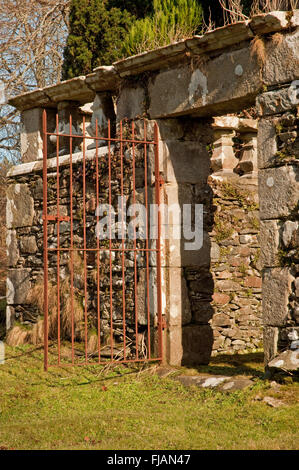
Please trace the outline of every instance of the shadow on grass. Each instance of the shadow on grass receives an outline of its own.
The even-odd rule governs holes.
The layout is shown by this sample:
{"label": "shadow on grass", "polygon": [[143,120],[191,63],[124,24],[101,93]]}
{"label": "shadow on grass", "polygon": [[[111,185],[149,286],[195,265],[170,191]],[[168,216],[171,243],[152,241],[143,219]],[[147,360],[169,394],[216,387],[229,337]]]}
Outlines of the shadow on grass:
{"label": "shadow on grass", "polygon": [[230,355],[222,355],[215,357],[211,358],[209,365],[202,365],[194,368],[199,373],[206,373],[215,375],[234,376],[239,375],[254,376],[260,378],[264,376],[264,356],[263,352],[257,352],[255,353],[242,354]]}
{"label": "shadow on grass", "polygon": [[[132,364],[121,364],[117,363],[111,364],[104,366],[87,365],[83,367],[78,366],[70,367],[50,367],[49,372],[44,374],[42,380],[49,385],[53,386],[52,381],[70,379],[69,383],[64,382],[63,386],[73,386],[75,381],[77,385],[85,385],[96,382],[104,382],[107,380],[130,376],[137,376],[144,373],[155,373],[155,369],[154,365],[159,365],[156,363],[151,363],[132,366]],[[257,353],[226,355],[222,355],[211,358],[209,365],[201,365],[190,367],[185,367],[174,369],[174,373],[190,375],[205,374],[228,376],[250,376],[258,378],[264,378],[264,357],[263,352],[255,352]],[[26,345],[22,347],[10,348],[6,360],[8,366],[14,369],[21,359],[31,370],[39,375],[43,368],[43,345],[32,347]],[[50,356],[55,357],[55,344],[50,344],[49,350]]]}

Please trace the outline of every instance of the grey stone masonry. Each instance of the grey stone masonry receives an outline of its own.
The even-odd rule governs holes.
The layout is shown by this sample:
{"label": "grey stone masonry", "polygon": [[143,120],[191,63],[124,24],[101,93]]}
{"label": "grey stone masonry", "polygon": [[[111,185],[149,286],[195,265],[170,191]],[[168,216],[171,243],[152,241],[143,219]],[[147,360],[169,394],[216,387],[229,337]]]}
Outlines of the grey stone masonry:
{"label": "grey stone masonry", "polygon": [[260,238],[263,268],[263,311],[265,360],[266,364],[278,353],[288,346],[287,334],[292,328],[299,331],[299,301],[297,285],[299,276],[299,218],[298,209],[299,187],[299,125],[298,106],[299,102],[293,82],[284,86],[262,94],[256,99],[260,115],[258,139],[259,190],[261,226]]}

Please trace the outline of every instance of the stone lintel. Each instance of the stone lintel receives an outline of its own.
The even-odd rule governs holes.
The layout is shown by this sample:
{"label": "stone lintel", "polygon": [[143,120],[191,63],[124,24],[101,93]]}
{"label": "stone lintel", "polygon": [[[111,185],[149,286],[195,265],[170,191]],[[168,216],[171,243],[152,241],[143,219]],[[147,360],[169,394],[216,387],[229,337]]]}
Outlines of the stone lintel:
{"label": "stone lintel", "polygon": [[92,74],[87,75],[85,81],[88,86],[89,87],[96,92],[114,91],[118,88],[120,81],[118,74],[114,66],[101,66],[93,70]]}
{"label": "stone lintel", "polygon": [[161,47],[154,50],[144,52],[140,54],[129,57],[113,64],[120,76],[121,77],[127,77],[131,75],[137,75],[146,71],[152,71],[161,69],[166,67],[173,63],[176,63],[186,56],[187,51],[186,46],[186,41],[183,40],[176,43]]}
{"label": "stone lintel", "polygon": [[[7,176],[8,178],[12,178],[25,175],[34,172],[41,172],[43,169],[43,160],[35,161],[17,165],[13,167],[8,171]],[[59,166],[65,166],[70,164],[70,155],[64,155],[59,157]],[[72,160],[73,164],[78,163],[83,160],[83,155],[81,151],[72,154]],[[56,157],[47,159],[47,166],[48,170],[54,170],[57,166],[56,161]],[[95,149],[86,151],[86,160],[93,160],[95,156]],[[98,153],[99,157],[103,155],[108,154],[108,147],[98,147]],[[111,150],[114,148],[112,145]]]}
{"label": "stone lintel", "polygon": [[201,54],[206,52],[210,52],[214,50],[224,49],[226,47],[241,43],[242,42],[251,39],[254,35],[249,25],[251,23],[247,21],[245,22],[240,22],[233,24],[217,28],[213,31],[208,32],[202,36],[196,36],[191,39],[186,39],[186,45],[189,50],[196,54]]}
{"label": "stone lintel", "polygon": [[49,97],[43,89],[37,89],[17,96],[9,99],[8,102],[10,105],[16,107],[18,110],[23,111],[35,108],[50,107],[55,107],[55,103],[51,101]]}
{"label": "stone lintel", "polygon": [[53,102],[57,103],[61,101],[77,101],[81,103],[84,103],[92,101],[94,96],[94,92],[86,85],[85,80],[86,76],[82,76],[71,79],[64,81],[55,85],[44,88],[45,93],[48,95]]}
{"label": "stone lintel", "polygon": [[253,17],[250,22],[250,27],[254,34],[258,35],[263,34],[280,31],[289,27],[290,23],[288,17],[288,12],[284,11],[275,11],[268,13],[260,14]]}
{"label": "stone lintel", "polygon": [[[92,73],[86,76],[76,77],[66,81],[11,98],[7,103],[21,110],[29,109],[35,107],[54,107],[57,102],[63,100],[79,100],[82,104],[92,100],[95,92],[106,91],[115,91],[118,87],[121,78],[139,74],[145,71],[164,69],[179,62],[184,63],[187,57],[193,54],[200,55],[208,52],[224,50],[231,46],[243,44],[250,41],[256,34],[260,35],[291,30],[299,26],[299,13],[297,9],[292,14],[288,12],[275,12],[259,15],[250,20],[219,28],[203,35],[184,40],[150,51],[145,52],[116,62],[111,66],[104,66],[96,68]],[[293,50],[295,45],[296,37],[291,37],[286,39],[283,44],[276,46],[275,44],[277,60],[272,66],[266,67],[264,73],[265,83],[271,84],[274,78],[281,83],[290,74],[297,75],[292,70],[278,74],[277,67],[279,68],[280,56],[286,57],[287,49]],[[241,82],[252,82],[252,77],[248,76],[247,71],[242,72],[242,63],[234,62],[237,68],[232,67]],[[234,96],[228,94],[228,100],[233,100]],[[254,87],[253,95],[259,91]],[[238,83],[233,83],[233,87],[238,87]],[[242,90],[244,95],[247,95],[246,90]],[[239,106],[250,104],[245,102]],[[211,94],[213,90],[209,89],[208,93]],[[250,64],[254,70],[255,68],[254,64]],[[247,63],[251,60],[246,57]],[[227,74],[222,73],[222,78]],[[221,88],[226,89],[226,85]],[[217,100],[213,100],[216,105]]]}
{"label": "stone lintel", "polygon": [[113,66],[107,67],[103,66],[98,68],[92,73],[86,76],[77,77],[52,85],[25,93],[9,99],[8,103],[13,106],[22,111],[38,107],[56,107],[58,102],[63,101],[77,101],[82,104],[93,101],[96,92],[107,91],[115,91],[119,83],[119,78]]}

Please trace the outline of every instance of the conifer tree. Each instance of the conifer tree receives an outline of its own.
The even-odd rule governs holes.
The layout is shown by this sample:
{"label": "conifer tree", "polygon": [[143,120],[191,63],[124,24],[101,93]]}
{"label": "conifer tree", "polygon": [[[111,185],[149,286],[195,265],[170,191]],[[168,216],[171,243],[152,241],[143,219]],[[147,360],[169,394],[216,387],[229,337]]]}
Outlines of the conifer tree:
{"label": "conifer tree", "polygon": [[124,55],[131,55],[171,43],[190,36],[199,31],[202,23],[202,9],[197,0],[154,0],[153,3],[154,10],[152,15],[134,22],[124,42],[123,49]]}
{"label": "conifer tree", "polygon": [[68,79],[80,75],[89,73],[96,67],[102,65],[109,65],[121,56],[121,50],[124,39],[135,17],[126,10],[114,7],[110,8],[107,0],[72,0],[70,10],[70,27],[67,42],[64,53],[64,61],[62,79]]}

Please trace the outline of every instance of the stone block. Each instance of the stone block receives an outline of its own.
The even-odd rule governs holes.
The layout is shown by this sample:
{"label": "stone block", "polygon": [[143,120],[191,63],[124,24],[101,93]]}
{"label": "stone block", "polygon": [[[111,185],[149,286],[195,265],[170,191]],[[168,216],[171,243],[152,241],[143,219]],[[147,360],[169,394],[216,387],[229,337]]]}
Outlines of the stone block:
{"label": "stone block", "polygon": [[193,321],[198,324],[206,324],[210,321],[213,316],[214,312],[214,308],[212,307],[211,303],[204,300],[192,300]]}
{"label": "stone block", "polygon": [[291,221],[289,220],[285,222],[284,223],[282,227],[282,236],[281,236],[283,244],[285,248],[289,248],[298,247],[299,243],[298,226],[298,221]]}
{"label": "stone block", "polygon": [[184,117],[176,119],[175,118],[167,119],[161,119],[157,120],[158,125],[159,129],[160,139],[164,141],[174,140],[177,141],[191,141],[200,142],[206,145],[212,141],[213,135],[212,127],[210,126],[211,122],[206,119],[198,119],[192,118],[192,119]]}
{"label": "stone block", "polygon": [[273,369],[276,370],[282,370],[283,372],[287,371],[291,372],[295,372],[299,370],[299,349],[295,350],[288,350],[283,352],[276,357],[268,363],[268,367],[271,371]]}
{"label": "stone block", "polygon": [[254,276],[250,276],[252,277],[246,277],[244,281],[244,285],[245,287],[254,288],[261,288],[262,286],[262,280],[260,277]]}
{"label": "stone block", "polygon": [[220,259],[221,253],[220,248],[218,244],[214,242],[211,242],[211,262],[218,262]]}
{"label": "stone block", "polygon": [[215,302],[215,304],[222,305],[227,305],[225,304],[229,303],[230,299],[229,295],[217,292],[213,294],[213,302]]}
{"label": "stone block", "polygon": [[224,292],[234,292],[240,290],[241,288],[240,284],[234,281],[230,280],[220,280],[222,281],[218,281],[217,284],[218,289]]}
{"label": "stone block", "polygon": [[118,99],[117,104],[117,121],[127,118],[132,119],[143,116],[145,112],[145,106],[146,102],[145,91],[143,87],[137,86],[133,87],[129,86],[126,86],[121,89]]}
{"label": "stone block", "polygon": [[7,332],[13,325],[15,320],[15,309],[12,307],[8,305],[6,307],[6,328]]}
{"label": "stone block", "polygon": [[260,223],[260,233],[261,255],[261,262],[264,267],[274,267],[278,265],[279,235],[280,226],[280,222],[276,220],[262,220]]}
{"label": "stone block", "polygon": [[23,237],[20,241],[20,248],[23,254],[24,253],[32,254],[36,253],[38,249],[35,237],[34,236],[30,236],[28,237]]}
{"label": "stone block", "polygon": [[262,71],[262,75],[263,83],[267,85],[267,86],[291,82],[299,78],[299,31],[297,27],[295,31],[282,35],[279,41],[268,41],[265,43],[266,49],[266,57],[265,64]]}
{"label": "stone block", "polygon": [[260,211],[260,219],[276,219],[288,216],[297,207],[299,194],[299,172],[298,167],[292,166],[286,166],[277,168],[260,170],[259,175],[259,189]]}
{"label": "stone block", "polygon": [[193,365],[208,364],[211,356],[213,341],[213,331],[209,325],[197,325],[193,324],[182,328],[176,328],[178,327],[170,328],[167,332],[167,355],[166,353],[167,360],[170,365]]}
{"label": "stone block", "polygon": [[7,304],[10,305],[27,304],[27,296],[31,288],[30,275],[30,269],[9,269],[7,277]]}
{"label": "stone block", "polygon": [[273,12],[261,14],[252,17],[250,23],[250,27],[254,33],[258,35],[267,33],[280,31],[288,27],[289,23],[286,12],[284,11],[273,11]]}
{"label": "stone block", "polygon": [[205,146],[198,142],[189,141],[163,141],[164,157],[163,159],[165,163],[164,178],[167,183],[178,183],[205,184],[209,175],[210,169],[210,160],[208,151]]}
{"label": "stone block", "polygon": [[138,323],[145,326],[148,325],[148,316],[152,321],[157,311],[157,285],[156,268],[149,268],[149,274],[148,278],[146,269],[138,268],[138,275],[137,292],[138,302],[137,309],[138,319]]}
{"label": "stone block", "polygon": [[43,149],[42,126],[42,115],[43,111],[41,107],[28,110],[21,112],[21,154],[22,162],[29,162],[38,160],[43,158]]}
{"label": "stone block", "polygon": [[262,294],[263,318],[264,325],[269,326],[282,326],[287,322],[289,315],[289,298],[293,288],[291,286],[294,279],[290,272],[290,268],[267,268],[264,272]]}
{"label": "stone block", "polygon": [[166,183],[163,187],[165,198],[166,203],[168,206],[177,205],[180,207],[181,211],[183,210],[183,204],[192,204],[194,201],[193,189],[191,184],[177,184],[174,182]]}
{"label": "stone block", "polygon": [[188,291],[186,281],[184,277],[184,273],[182,269],[178,268],[169,268],[168,273],[169,279],[168,284],[169,294],[169,315],[168,322],[171,327],[176,326],[189,324],[191,321],[191,309]]}
{"label": "stone block", "polygon": [[[285,88],[264,93],[258,96],[256,101],[258,112],[260,116],[268,116],[277,114],[285,112],[295,108],[299,101],[297,95],[296,88],[291,84]],[[262,119],[259,123],[258,133],[260,131],[260,126],[263,121]]]}
{"label": "stone block", "polygon": [[7,262],[9,267],[14,267],[17,263],[19,259],[19,252],[17,238],[16,231],[14,230],[8,230],[7,233],[6,237],[7,257]]}
{"label": "stone block", "polygon": [[[97,93],[91,107],[92,114],[90,124],[86,128],[87,133],[91,136],[95,136],[98,130],[98,137],[108,137],[108,120],[110,120],[112,129],[115,121],[115,115],[114,106],[112,98],[111,93]],[[88,149],[96,147],[96,142],[91,143],[89,139],[87,147]],[[98,146],[105,146],[108,144],[104,141],[98,141]]]}
{"label": "stone block", "polygon": [[[206,231],[203,234],[203,243],[201,249],[193,250],[187,249],[186,245],[193,242],[185,239],[179,240],[173,239],[169,241],[169,248],[167,256],[165,258],[163,265],[173,267],[200,267],[209,266],[211,259],[210,254],[211,244],[209,235]],[[171,233],[172,228],[170,225],[169,229]]]}
{"label": "stone block", "polygon": [[278,150],[275,124],[271,118],[264,118],[259,121],[258,134],[258,165],[259,169],[268,168],[275,165],[275,156]]}
{"label": "stone block", "polygon": [[[163,71],[156,75],[149,84],[150,107],[149,111],[151,118],[171,117],[194,112],[198,115],[205,115],[209,113],[230,113],[252,102],[262,85],[257,59],[250,54],[250,47],[224,53],[215,58],[211,59],[204,65],[194,70],[189,64]],[[221,80],[221,87],[218,86]]]}
{"label": "stone block", "polygon": [[182,356],[181,365],[194,365],[207,364],[209,363],[213,346],[213,333],[212,328],[208,325],[192,325],[194,324],[183,327],[182,332]]}
{"label": "stone block", "polygon": [[183,352],[182,339],[182,326],[175,326],[177,327],[172,327],[167,330],[165,345],[166,347],[166,360],[169,365],[176,366],[180,366],[182,363]]}
{"label": "stone block", "polygon": [[34,201],[31,195],[29,188],[27,184],[16,184],[14,185],[10,185],[7,190],[6,222],[8,229],[15,229],[15,228],[32,226],[34,215]]}
{"label": "stone block", "polygon": [[232,319],[227,315],[223,313],[217,313],[213,316],[212,321],[212,326],[221,327],[225,327],[232,326]]}

